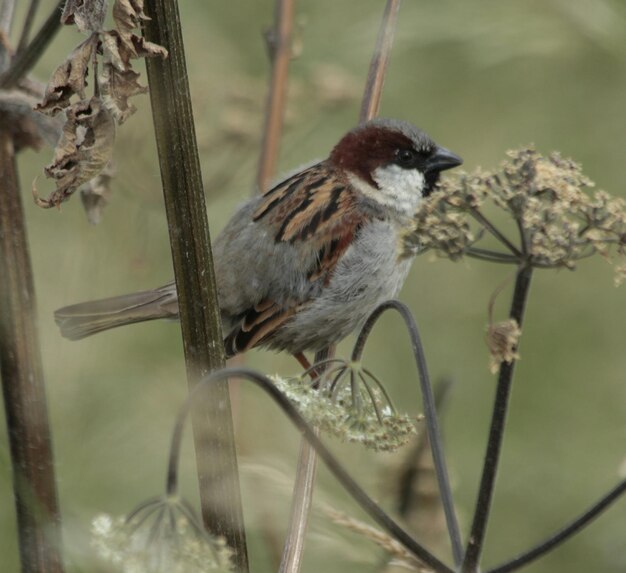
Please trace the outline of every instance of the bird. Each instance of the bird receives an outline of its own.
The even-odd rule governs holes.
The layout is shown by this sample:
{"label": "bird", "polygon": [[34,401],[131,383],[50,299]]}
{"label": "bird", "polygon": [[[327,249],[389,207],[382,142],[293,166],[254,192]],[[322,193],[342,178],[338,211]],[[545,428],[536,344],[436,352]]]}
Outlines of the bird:
{"label": "bird", "polygon": [[[403,120],[378,118],[357,125],[343,136],[324,160],[312,164],[288,176],[262,194],[258,194],[239,207],[212,245],[226,357],[259,347],[290,353],[297,357],[307,351],[316,352],[337,343],[362,326],[371,312],[381,303],[397,296],[407,276],[415,254],[403,254],[402,237],[412,225],[413,215],[420,204],[436,187],[441,172],[463,164],[459,156],[434,142],[424,131]],[[65,338],[76,340],[123,325],[163,318],[177,319],[178,307],[175,283],[171,282],[159,288],[64,307],[54,312],[55,320]]]}

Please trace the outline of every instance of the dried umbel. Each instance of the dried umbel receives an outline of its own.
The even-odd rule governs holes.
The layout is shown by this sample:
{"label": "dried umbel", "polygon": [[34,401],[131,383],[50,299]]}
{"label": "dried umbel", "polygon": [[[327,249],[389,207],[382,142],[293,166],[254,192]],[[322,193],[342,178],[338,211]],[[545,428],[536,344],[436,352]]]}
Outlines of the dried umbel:
{"label": "dried umbel", "polygon": [[176,573],[202,573],[208,571],[219,573],[233,571],[232,552],[221,538],[214,538],[207,533],[192,507],[187,501],[174,497],[164,497],[150,500],[140,506],[126,518],[114,518],[105,514],[97,516],[92,522],[91,543],[99,558],[115,567],[115,571],[127,573],[161,573],[165,571]]}
{"label": "dried umbel", "polygon": [[344,441],[360,443],[370,449],[377,451],[393,451],[404,445],[416,432],[416,421],[407,416],[396,412],[380,382],[367,370],[356,364],[350,364],[338,359],[333,359],[330,368],[322,377],[319,383],[319,388],[313,388],[305,379],[306,373],[302,377],[285,379],[274,376],[273,380],[278,389],[287,396],[304,418],[312,425]]}
{"label": "dried umbel", "polygon": [[[415,227],[405,238],[405,248],[409,250],[419,246],[424,249],[432,249],[440,255],[456,260],[464,255],[500,262],[530,265],[537,268],[575,268],[578,261],[597,253],[610,260],[614,256],[623,257],[626,253],[626,207],[623,199],[614,197],[603,191],[590,192],[594,185],[581,171],[580,165],[556,152],[544,157],[531,147],[508,152],[508,158],[496,172],[478,170],[471,174],[463,174],[456,179],[446,179],[439,188],[420,208],[415,216]],[[517,240],[511,240],[492,223],[486,213],[494,207],[505,213],[514,223],[518,236]],[[509,252],[501,252],[480,248],[479,244],[486,234],[492,234]],[[618,266],[618,273],[623,274],[622,266]],[[477,223],[479,228],[472,228],[472,222]]]}
{"label": "dried umbel", "polygon": [[[532,146],[508,152],[508,157],[495,172],[477,169],[474,173],[446,179],[434,193],[421,205],[414,218],[414,227],[403,238],[404,253],[429,249],[444,257],[457,260],[465,255],[489,261],[514,264],[519,268],[553,269],[558,268],[574,269],[580,260],[598,254],[609,262],[622,258],[615,266],[617,285],[626,278],[626,204],[623,199],[614,197],[603,191],[593,191],[594,184],[582,173],[580,165],[556,152],[543,157]],[[492,298],[487,340],[491,358],[490,370],[495,373],[503,362],[510,363],[518,358],[517,347],[521,332],[515,319],[494,323],[492,315]],[[489,234],[499,242],[502,249],[483,248],[481,243]],[[494,211],[499,211],[497,219],[508,218],[510,222],[505,232],[492,222]]]}

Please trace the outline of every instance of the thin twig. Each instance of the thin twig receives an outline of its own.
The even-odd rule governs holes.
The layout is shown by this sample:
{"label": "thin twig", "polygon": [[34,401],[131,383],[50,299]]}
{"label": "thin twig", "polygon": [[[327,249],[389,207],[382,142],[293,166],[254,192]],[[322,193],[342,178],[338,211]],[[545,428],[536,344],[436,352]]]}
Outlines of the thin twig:
{"label": "thin twig", "polygon": [[[511,392],[513,376],[516,360],[501,363],[490,430],[482,475],[472,525],[465,555],[461,569],[462,573],[476,573],[478,570],[488,523],[501,451],[509,400]],[[509,316],[516,321],[521,329],[525,312],[532,273],[532,267],[524,265],[518,269]]]}
{"label": "thin twig", "polygon": [[425,355],[417,326],[411,313],[407,306],[397,300],[391,300],[380,305],[368,318],[359,335],[352,354],[352,361],[359,361],[368,337],[376,322],[385,311],[392,309],[396,310],[403,318],[411,339],[415,359],[419,374],[420,385],[427,428],[440,495],[450,538],[455,564],[460,564],[463,554],[461,535],[454,507],[454,503],[445,458],[443,443],[441,437],[435,403],[427,367]]}
{"label": "thin twig", "polygon": [[[156,137],[179,305],[179,311],[189,388],[193,388],[207,372],[221,368],[224,363],[221,322],[204,196],[178,6],[175,0],[146,0],[144,9],[149,17],[144,23],[145,39],[165,47],[170,55],[167,59],[151,58],[146,61]],[[206,400],[196,402],[192,410],[192,418],[203,522],[214,535],[223,535],[234,552],[235,561],[240,571],[248,571],[247,548],[243,521],[233,426],[227,380],[213,386]]]}
{"label": "thin twig", "polygon": [[371,60],[366,83],[365,91],[360,110],[359,121],[364,122],[377,116],[380,107],[380,103],[391,50],[393,44],[400,5],[400,0],[387,0],[378,35],[375,50]]}
{"label": "thin twig", "polygon": [[498,263],[509,264],[519,264],[519,258],[511,255],[477,247],[468,247],[464,252],[467,256],[481,260]]}
{"label": "thin twig", "polygon": [[275,20],[273,29],[271,33],[271,53],[272,74],[265,115],[265,122],[261,154],[257,176],[257,190],[262,193],[266,191],[275,173],[278,157],[278,153],[286,104],[288,69],[291,57],[292,37],[295,8],[294,4],[295,0],[277,0],[275,10]]}
{"label": "thin twig", "polygon": [[16,55],[6,73],[0,77],[0,88],[6,89],[15,86],[34,66],[45,51],[61,26],[60,17],[66,0],[59,0],[58,3],[33,39],[23,51]]}
{"label": "thin twig", "polygon": [[20,37],[17,47],[16,52],[18,54],[26,48],[36,13],[39,6],[40,0],[30,0],[29,7],[25,18]]}
{"label": "thin twig", "polygon": [[[203,380],[202,385],[213,385],[221,380],[235,377],[248,380],[256,384],[268,394],[302,433],[325,463],[329,470],[370,517],[389,533],[425,564],[431,567],[435,573],[454,573],[452,569],[443,563],[429,551],[411,537],[412,536],[396,522],[362,489],[320,439],[313,428],[308,424],[286,396],[284,396],[271,380],[263,374],[247,368],[229,368],[208,374]],[[198,385],[186,401],[191,402],[197,399],[197,394],[203,389]]]}
{"label": "thin twig", "polygon": [[509,561],[488,571],[487,573],[508,573],[520,569],[540,557],[551,551],[577,533],[597,517],[621,496],[626,492],[626,480],[623,480],[615,487],[577,518],[569,524],[540,544]]}
{"label": "thin twig", "polygon": [[61,524],[54,471],[54,465],[37,326],[35,293],[13,142],[8,130],[0,129],[0,369],[13,473],[14,497],[16,506],[18,539],[22,571],[36,573],[63,573],[61,552]]}
{"label": "thin twig", "polygon": [[469,212],[476,220],[484,226],[486,230],[490,232],[495,237],[513,253],[518,259],[518,260],[522,258],[522,254],[518,248],[501,232],[476,208],[471,208]]}

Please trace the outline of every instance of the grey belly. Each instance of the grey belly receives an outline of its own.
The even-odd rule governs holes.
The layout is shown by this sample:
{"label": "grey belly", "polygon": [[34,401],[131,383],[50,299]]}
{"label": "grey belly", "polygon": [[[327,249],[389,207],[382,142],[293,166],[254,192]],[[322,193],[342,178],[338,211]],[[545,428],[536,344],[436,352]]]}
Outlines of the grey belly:
{"label": "grey belly", "polygon": [[409,271],[412,259],[398,260],[395,229],[387,222],[376,221],[363,229],[357,242],[348,249],[338,264],[329,284],[316,299],[312,301],[278,331],[268,344],[270,348],[297,353],[305,350],[316,351],[341,340],[360,327],[375,308],[383,302],[397,296]]}

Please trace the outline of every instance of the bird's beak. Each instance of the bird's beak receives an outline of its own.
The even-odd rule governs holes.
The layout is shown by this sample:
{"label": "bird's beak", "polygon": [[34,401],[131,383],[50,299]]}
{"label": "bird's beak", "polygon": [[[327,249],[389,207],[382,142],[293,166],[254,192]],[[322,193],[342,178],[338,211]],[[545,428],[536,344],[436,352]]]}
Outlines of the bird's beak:
{"label": "bird's beak", "polygon": [[445,148],[437,146],[436,150],[428,159],[426,163],[426,172],[439,172],[453,168],[462,164],[463,160],[457,155]]}

